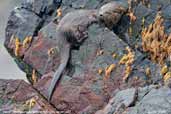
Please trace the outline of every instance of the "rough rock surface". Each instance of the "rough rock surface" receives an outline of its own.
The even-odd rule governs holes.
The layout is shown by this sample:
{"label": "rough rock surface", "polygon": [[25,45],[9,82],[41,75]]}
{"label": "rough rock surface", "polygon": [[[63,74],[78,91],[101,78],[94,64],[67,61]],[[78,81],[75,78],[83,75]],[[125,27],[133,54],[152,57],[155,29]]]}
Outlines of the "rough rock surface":
{"label": "rough rock surface", "polygon": [[171,108],[170,110],[171,104],[171,90],[170,88],[162,87],[158,89],[156,89],[154,88],[145,95],[142,100],[141,100],[137,103],[136,104],[134,107],[130,108],[126,114],[140,114],[138,113],[145,114],[149,114],[147,113],[154,114],[170,114],[171,112]]}
{"label": "rough rock surface", "polygon": [[106,105],[104,109],[97,112],[95,113],[98,114],[113,114],[117,112],[119,112],[123,107],[123,111],[125,107],[126,108],[134,104],[136,100],[137,94],[137,90],[135,88],[131,88],[129,89],[120,91],[117,93],[116,94],[112,99],[110,99],[109,103]]}
{"label": "rough rock surface", "polygon": [[41,23],[42,19],[34,13],[25,9],[21,8],[16,8],[16,9],[12,11],[10,16],[9,17],[9,18],[6,29],[6,36],[5,45],[7,48],[8,49],[13,49],[13,47],[10,47],[14,45],[13,39],[10,37],[13,35],[15,35],[15,37],[18,37],[21,42],[28,36],[32,36],[36,33],[35,32],[40,25],[39,24]]}
{"label": "rough rock surface", "polygon": [[[43,17],[43,15],[47,15],[53,13],[53,11],[61,5],[62,0],[24,0],[21,5],[21,7],[34,12],[35,13],[40,16]],[[55,2],[56,1],[58,2]]]}
{"label": "rough rock surface", "polygon": [[32,113],[42,113],[43,111],[47,113],[50,113],[59,114],[54,107],[53,107],[48,103],[47,103],[45,99],[40,96],[37,92],[31,85],[27,83],[22,80],[0,80],[0,113],[3,114],[7,114],[22,113],[27,112],[25,111]]}
{"label": "rough rock surface", "polygon": [[[131,24],[128,15],[123,15],[118,23],[114,27],[112,31],[99,24],[91,24],[85,31],[89,34],[86,40],[78,47],[71,50],[71,56],[67,67],[63,73],[60,82],[56,87],[51,102],[55,108],[65,114],[116,114],[140,114],[157,113],[161,114],[163,113],[170,114],[170,89],[166,87],[161,87],[149,86],[151,84],[161,85],[164,82],[161,74],[161,67],[157,64],[151,61],[142,50],[141,45],[141,39],[142,19],[145,18],[144,26],[148,26],[153,21],[158,9],[160,9],[165,19],[165,28],[167,32],[170,32],[170,13],[171,5],[170,0],[150,0],[150,7],[141,3],[137,3],[133,8],[137,20]],[[48,57],[48,50],[55,47],[60,42],[60,37],[58,37],[56,28],[62,17],[64,18],[64,22],[77,25],[84,20],[79,21],[75,20],[75,17],[63,17],[69,12],[74,12],[74,10],[93,9],[92,11],[97,11],[102,5],[111,1],[112,0],[63,0],[62,8],[62,16],[58,18],[54,19],[58,5],[54,6],[51,0],[33,0],[32,3],[23,3],[21,8],[17,8],[12,12],[7,25],[5,45],[11,55],[14,55],[15,46],[15,42],[11,39],[11,35],[15,34],[22,42],[26,36],[32,36],[33,38],[32,42],[27,50],[22,51],[21,58],[15,58],[20,68],[30,75],[32,72],[28,67],[37,71],[41,76],[33,86],[37,90],[45,97],[47,97],[47,90],[53,75],[60,63],[61,58],[57,52],[49,62]],[[126,65],[119,64],[120,61],[125,54],[127,54],[126,47],[129,47],[134,54],[134,62],[129,66],[133,69],[129,71],[128,79],[124,82],[123,80],[125,73]],[[110,65],[114,65],[113,69],[109,73],[106,73]],[[27,92],[38,94],[31,86],[27,86],[26,92],[30,88],[34,90],[34,92]],[[128,30],[132,26],[132,33],[130,36]],[[126,0],[122,0],[124,4],[128,4]],[[11,91],[16,90],[14,85]],[[145,70],[148,68],[150,69],[149,73]],[[19,98],[28,96],[26,94]],[[44,68],[47,64],[47,69]],[[74,21],[73,23],[68,21]],[[63,27],[61,24],[59,27]],[[21,101],[26,101],[22,99]]]}

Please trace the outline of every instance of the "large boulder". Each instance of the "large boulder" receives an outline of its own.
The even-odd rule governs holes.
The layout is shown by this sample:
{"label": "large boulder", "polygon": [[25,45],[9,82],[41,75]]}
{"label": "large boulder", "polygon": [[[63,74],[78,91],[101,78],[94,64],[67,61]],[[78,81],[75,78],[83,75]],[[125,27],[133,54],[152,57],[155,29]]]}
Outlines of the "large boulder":
{"label": "large boulder", "polygon": [[[42,2],[43,0],[24,1],[22,8],[16,9],[12,12],[7,26],[5,46],[9,49],[11,54],[14,55],[15,45],[15,40],[10,36],[14,35],[19,38],[20,42],[23,42],[27,36],[31,36],[34,38],[28,48],[22,51],[21,55],[16,60],[20,67],[20,68],[25,69],[27,65],[36,70],[41,76],[36,82],[34,79],[34,88],[40,92],[40,94],[47,98],[48,93],[48,89],[55,71],[57,70],[62,58],[59,53],[65,53],[63,52],[58,52],[65,44],[60,44],[61,38],[59,34],[60,30],[64,32],[68,27],[74,34],[81,33],[76,28],[82,24],[89,25],[85,27],[81,32],[86,32],[88,36],[79,46],[72,48],[68,65],[63,72],[62,77],[56,86],[50,103],[63,113],[76,114],[94,114],[97,110],[98,113],[111,114],[117,111],[122,113],[127,108],[133,111],[130,107],[134,106],[139,108],[136,101],[137,99],[141,102],[144,98],[152,89],[138,90],[131,87],[143,86],[153,83],[158,84],[162,83],[161,69],[159,65],[150,61],[147,57],[146,53],[143,53],[141,49],[140,35],[141,27],[141,20],[145,17],[149,20],[145,21],[145,25],[147,25],[153,21],[155,15],[153,12],[158,13],[154,7],[150,8],[145,5],[140,3],[134,6],[137,19],[131,26],[129,23],[129,19],[126,15],[122,16],[120,21],[114,26],[114,31],[110,30],[99,23],[95,23],[98,9],[94,8],[99,8],[107,1],[95,0],[89,0],[63,1],[62,10],[63,14],[60,18],[52,19],[54,15],[50,15],[51,7],[55,12],[52,0],[44,2]],[[170,27],[168,23],[170,18],[167,9],[170,9],[170,2],[165,6],[167,2],[161,1],[163,5],[162,11],[164,11],[163,15],[167,18],[166,24],[169,30]],[[84,13],[75,13],[78,11],[72,11],[78,9],[82,11],[83,8],[94,9],[89,11],[95,13],[95,16],[90,15],[89,21],[85,17]],[[48,51],[56,46],[60,49],[55,51],[55,55],[49,59]],[[131,37],[127,31],[129,27],[133,27],[132,35]],[[117,91],[122,89],[126,89],[120,92]],[[127,4],[127,2],[123,0],[123,3]],[[134,48],[138,44],[138,49]],[[65,14],[70,11],[72,13]],[[140,91],[140,95],[136,93]],[[154,0],[154,5],[157,5]],[[32,70],[28,72],[32,72]]]}
{"label": "large boulder", "polygon": [[[7,23],[6,29],[6,33],[5,44],[6,48],[11,50],[14,49],[15,38],[19,38],[20,42],[23,42],[26,37],[29,36],[34,36],[42,21],[42,19],[34,13],[22,8],[16,8],[16,9],[12,11],[9,17],[9,19]],[[13,36],[15,37],[12,37]]]}
{"label": "large boulder", "polygon": [[[113,92],[119,88],[125,88],[135,86],[134,82],[135,84],[137,82],[136,86],[145,84],[147,75],[143,75],[138,77],[143,79],[132,82],[131,80],[136,76],[133,70],[132,72],[128,84],[123,83],[123,78],[125,74],[125,65],[119,65],[119,62],[123,56],[126,52],[125,47],[129,46],[121,40],[118,36],[108,29],[100,26],[97,24],[92,24],[88,29],[88,37],[82,44],[79,49],[71,51],[71,57],[68,65],[62,76],[62,78],[56,88],[52,97],[51,102],[55,105],[57,109],[65,112],[70,111],[74,114],[81,113],[79,114],[86,113],[91,114],[95,112],[105,105],[113,95]],[[31,53],[27,53],[28,57],[24,59],[30,61],[27,63],[31,63],[42,72],[43,66],[39,67],[39,64],[42,63],[42,66],[47,60],[47,55],[46,53],[42,55],[40,52],[46,50],[47,50],[40,45],[42,42],[47,43],[51,41],[54,42],[53,32],[48,32],[44,29],[46,31],[42,32],[46,37],[40,37],[38,42],[34,45],[38,48],[30,48],[35,54]],[[42,76],[42,78],[34,85],[36,89],[40,91],[43,95],[47,97],[47,90],[50,84],[53,74],[60,62],[56,60],[58,55],[57,55],[50,65],[53,65],[46,70],[46,74]],[[144,65],[141,59],[142,54],[135,50],[135,58],[134,58],[138,65]],[[112,64],[117,65],[111,72],[109,76],[105,75],[106,70],[104,70]],[[54,24],[50,23],[47,27],[49,31],[54,31],[53,28]],[[145,68],[137,67],[136,72],[145,72]],[[39,61],[41,60],[45,62],[38,61],[40,62],[33,62],[35,57],[40,57]],[[154,63],[154,69],[156,70],[151,70],[151,74],[155,74],[157,68]],[[49,48],[54,45],[43,45]],[[152,65],[152,63],[146,61],[147,65]],[[112,57],[114,52],[118,57]],[[98,73],[99,69],[101,69],[102,73]],[[101,50],[104,53],[98,54]],[[29,56],[34,58],[30,59]]]}

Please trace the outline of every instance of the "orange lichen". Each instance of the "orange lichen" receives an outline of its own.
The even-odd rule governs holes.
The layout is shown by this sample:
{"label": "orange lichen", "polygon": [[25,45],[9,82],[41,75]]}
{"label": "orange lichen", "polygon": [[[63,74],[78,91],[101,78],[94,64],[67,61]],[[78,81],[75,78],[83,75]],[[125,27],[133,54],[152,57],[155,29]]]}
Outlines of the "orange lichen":
{"label": "orange lichen", "polygon": [[130,74],[132,70],[132,67],[130,65],[126,65],[125,72],[125,76],[124,74],[123,80],[124,82],[128,79]]}
{"label": "orange lichen", "polygon": [[162,73],[160,74],[164,76],[168,71],[168,69],[167,65],[164,65],[161,69],[160,73]]}
{"label": "orange lichen", "polygon": [[114,64],[112,64],[106,68],[105,71],[105,77],[109,77],[110,76],[112,71],[116,68],[116,65]]}
{"label": "orange lichen", "polygon": [[102,50],[98,50],[96,56],[98,56],[103,55],[104,51]]}
{"label": "orange lichen", "polygon": [[20,51],[21,47],[20,49],[21,44],[19,38],[15,38],[15,56],[19,56],[20,55]]}
{"label": "orange lichen", "polygon": [[23,43],[23,47],[26,48],[29,46],[32,40],[32,36],[28,36],[24,39]]}
{"label": "orange lichen", "polygon": [[116,53],[113,53],[112,56],[114,59],[118,56],[117,55]]}
{"label": "orange lichen", "polygon": [[36,103],[36,100],[33,98],[29,99],[31,100],[26,101],[26,103],[25,103],[29,108],[30,109],[34,107]]}
{"label": "orange lichen", "polygon": [[57,16],[60,17],[62,16],[62,9],[60,8],[58,9],[57,10]]}
{"label": "orange lichen", "polygon": [[119,62],[119,64],[122,64],[129,65],[133,63],[135,55],[128,46],[127,48],[126,46],[126,49],[128,53],[126,54],[124,54],[124,55]]}
{"label": "orange lichen", "polygon": [[148,27],[143,29],[142,32],[142,47],[144,52],[146,52],[150,53],[151,60],[160,64],[164,64],[164,60],[170,55],[171,51],[171,33],[169,36],[165,33],[163,23],[164,20],[160,14],[159,12],[155,19],[154,23],[150,24]]}
{"label": "orange lichen", "polygon": [[99,70],[98,68],[98,73],[100,76],[103,72],[103,69],[101,68]]}
{"label": "orange lichen", "polygon": [[48,51],[48,56],[50,57],[54,55],[55,53],[55,48],[50,48]]}
{"label": "orange lichen", "polygon": [[151,71],[149,67],[148,66],[145,70],[146,75],[149,77],[150,77],[151,73]]}
{"label": "orange lichen", "polygon": [[32,71],[32,79],[34,85],[37,81],[37,77],[35,69]]}
{"label": "orange lichen", "polygon": [[167,80],[171,79],[171,72],[167,72],[164,76],[163,79],[166,84]]}
{"label": "orange lichen", "polygon": [[123,77],[123,81],[126,81],[128,78],[132,70],[131,64],[132,65],[133,64],[135,55],[134,52],[133,53],[129,47],[126,47],[126,49],[128,53],[123,56],[119,62],[119,64],[124,64],[125,66],[125,76]]}
{"label": "orange lichen", "polygon": [[125,54],[121,59],[119,62],[119,64],[124,64],[128,61],[129,57]]}

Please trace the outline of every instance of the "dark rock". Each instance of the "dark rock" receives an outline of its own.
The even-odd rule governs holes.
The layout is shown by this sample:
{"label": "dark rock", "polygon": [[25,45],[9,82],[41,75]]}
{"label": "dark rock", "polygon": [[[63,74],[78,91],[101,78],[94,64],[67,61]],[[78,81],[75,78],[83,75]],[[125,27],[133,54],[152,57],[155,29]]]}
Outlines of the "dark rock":
{"label": "dark rock", "polygon": [[69,12],[71,12],[75,10],[82,9],[97,9],[101,7],[103,5],[107,3],[113,1],[111,0],[73,0],[67,1],[69,0],[63,0],[63,3],[61,9],[62,7],[62,12],[65,14]]}
{"label": "dark rock", "polygon": [[62,2],[62,0],[23,0],[22,5],[21,3],[21,7],[22,7],[28,10],[32,11],[38,15],[42,17],[44,16],[42,15],[48,15],[55,11],[61,4]]}
{"label": "dark rock", "polygon": [[35,32],[40,25],[41,21],[42,21],[41,18],[40,18],[36,15],[34,13],[22,8],[16,8],[16,9],[12,11],[9,17],[9,18],[6,28],[6,33],[5,46],[6,48],[11,50],[14,49],[14,43],[15,39],[11,39],[12,35],[13,35],[18,38],[19,38],[20,42],[24,42],[22,41],[28,36],[34,36],[35,34]]}
{"label": "dark rock", "polygon": [[150,8],[157,11],[159,9],[163,9],[167,7],[167,6],[171,4],[170,0],[163,0],[165,1],[161,0],[150,0]]}

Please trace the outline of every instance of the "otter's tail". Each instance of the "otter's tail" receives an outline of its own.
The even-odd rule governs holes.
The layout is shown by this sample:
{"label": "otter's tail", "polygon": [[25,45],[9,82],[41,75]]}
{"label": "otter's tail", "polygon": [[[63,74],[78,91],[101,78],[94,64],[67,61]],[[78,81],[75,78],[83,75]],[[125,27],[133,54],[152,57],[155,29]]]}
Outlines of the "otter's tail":
{"label": "otter's tail", "polygon": [[68,45],[66,45],[66,47],[63,51],[61,55],[62,55],[61,58],[61,62],[59,66],[54,75],[50,84],[50,86],[48,90],[48,101],[50,101],[54,91],[56,85],[60,79],[63,72],[66,67],[69,60],[70,52],[70,46]]}

